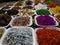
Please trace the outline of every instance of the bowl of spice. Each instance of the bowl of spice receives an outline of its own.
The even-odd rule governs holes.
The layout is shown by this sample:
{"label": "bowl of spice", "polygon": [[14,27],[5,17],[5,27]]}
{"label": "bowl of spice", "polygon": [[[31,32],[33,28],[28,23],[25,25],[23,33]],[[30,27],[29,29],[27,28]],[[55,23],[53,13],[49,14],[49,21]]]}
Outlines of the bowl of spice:
{"label": "bowl of spice", "polygon": [[22,8],[19,6],[15,6],[11,9],[16,10],[20,10]]}
{"label": "bowl of spice", "polygon": [[39,3],[40,4],[38,4],[34,6],[36,10],[45,9],[49,8],[47,6],[47,5]]}
{"label": "bowl of spice", "polygon": [[34,1],[32,0],[26,0],[24,3],[24,5],[29,6],[34,6]]}
{"label": "bowl of spice", "polygon": [[60,29],[56,27],[45,27],[43,28],[38,28],[37,27],[36,32],[37,44],[40,45],[60,45]]}
{"label": "bowl of spice", "polygon": [[12,10],[8,10],[7,13],[7,14],[11,16],[16,15],[20,12],[18,10],[10,9]]}
{"label": "bowl of spice", "polygon": [[30,16],[19,16],[14,18],[13,18],[11,22],[10,23],[11,26],[28,26],[32,25],[32,17]]}
{"label": "bowl of spice", "polygon": [[35,7],[31,6],[23,6],[23,9],[33,9]]}
{"label": "bowl of spice", "polygon": [[50,11],[46,9],[39,9],[41,10],[36,10],[36,14],[39,15],[44,15],[48,14],[49,16],[50,12]]}
{"label": "bowl of spice", "polygon": [[0,40],[3,35],[6,29],[4,27],[0,27]]}
{"label": "bowl of spice", "polygon": [[49,8],[53,8],[57,6],[56,3],[52,3],[46,6]]}
{"label": "bowl of spice", "polygon": [[60,6],[55,6],[57,7],[51,8],[49,9],[52,14],[57,14],[55,15],[60,14]]}
{"label": "bowl of spice", "polygon": [[50,15],[37,15],[39,16],[35,16],[35,22],[37,26],[58,26],[58,23],[54,17]]}
{"label": "bowl of spice", "polygon": [[14,27],[7,29],[4,34],[1,40],[1,45],[35,45],[35,33],[33,29],[34,28],[28,27]]}
{"label": "bowl of spice", "polygon": [[0,14],[0,27],[4,27],[8,26],[12,18],[10,18],[12,17],[6,14]]}
{"label": "bowl of spice", "polygon": [[33,16],[35,14],[35,10],[26,8],[24,10],[23,8],[20,12],[20,13],[23,17],[24,15]]}
{"label": "bowl of spice", "polygon": [[60,15],[56,15],[55,18],[56,18],[59,23],[60,21]]}

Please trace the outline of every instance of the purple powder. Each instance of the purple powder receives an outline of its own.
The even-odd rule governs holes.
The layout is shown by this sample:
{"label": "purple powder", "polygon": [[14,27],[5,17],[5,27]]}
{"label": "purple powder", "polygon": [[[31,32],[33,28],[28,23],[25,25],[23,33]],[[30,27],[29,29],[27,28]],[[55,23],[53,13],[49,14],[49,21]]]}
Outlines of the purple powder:
{"label": "purple powder", "polygon": [[38,25],[47,26],[57,25],[56,24],[56,22],[51,16],[47,15],[41,16],[43,15],[39,16],[36,18],[37,22]]}

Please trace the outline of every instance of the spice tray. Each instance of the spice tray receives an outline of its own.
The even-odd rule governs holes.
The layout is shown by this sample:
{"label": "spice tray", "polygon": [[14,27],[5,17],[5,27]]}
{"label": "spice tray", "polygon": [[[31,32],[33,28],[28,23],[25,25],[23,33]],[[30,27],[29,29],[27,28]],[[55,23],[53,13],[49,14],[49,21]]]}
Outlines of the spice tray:
{"label": "spice tray", "polygon": [[[13,44],[20,45],[20,44],[23,45],[21,44],[28,45],[35,45],[35,33],[33,29],[34,28],[28,27],[14,27],[7,29],[1,39],[0,45],[8,45],[6,44],[10,45],[8,44],[15,45]],[[8,42],[8,40],[9,40],[9,41]]]}
{"label": "spice tray", "polygon": [[47,9],[47,5],[44,5],[40,3],[37,5],[35,5],[35,9],[38,10],[43,9]]}
{"label": "spice tray", "polygon": [[[42,28],[36,28],[35,30],[35,34],[37,30],[40,29],[44,29]],[[37,34],[36,37],[36,45],[38,45],[37,38]]]}
{"label": "spice tray", "polygon": [[[26,0],[23,2],[24,3],[23,6],[26,6],[26,2],[28,1]],[[34,6],[34,3],[32,3],[32,5],[29,6]],[[30,1],[35,2],[33,0]],[[27,5],[28,6],[28,5]]]}
{"label": "spice tray", "polygon": [[10,23],[10,26],[31,26],[32,24],[32,17],[30,16],[18,16],[14,18],[13,18]]}
{"label": "spice tray", "polygon": [[58,14],[56,15],[54,15],[54,16],[59,23],[60,23],[60,15]]}
{"label": "spice tray", "polygon": [[6,22],[7,23],[8,23],[7,25],[3,26],[0,25],[0,27],[5,27],[5,28],[9,26],[11,21],[12,21],[12,16],[11,19],[9,22],[10,23]]}
{"label": "spice tray", "polygon": [[[37,23],[37,19],[36,18],[42,15],[38,15],[36,16],[35,17],[35,24],[38,26],[49,26],[47,25],[40,25]],[[49,15],[49,16],[53,18],[56,24],[57,25],[48,25],[51,26],[58,26],[59,25],[55,18],[53,16]],[[40,18],[39,20],[41,20]],[[43,14],[43,16],[44,16],[44,15]],[[48,19],[47,18],[47,20],[48,20]]]}
{"label": "spice tray", "polygon": [[[36,44],[39,45],[38,39],[37,39],[38,35],[37,35],[37,32],[40,29],[40,30],[44,30],[47,31],[46,29],[52,29],[57,31],[57,30],[60,31],[60,28],[57,28],[57,27],[43,27],[43,28],[37,28],[35,29],[35,33],[36,33]],[[43,36],[44,33],[43,33],[43,31],[40,32],[40,34],[38,33],[40,35],[41,34]],[[48,32],[45,32],[45,33],[48,33]],[[53,34],[51,34],[52,36]],[[53,33],[55,34],[54,32]],[[50,33],[48,34],[49,35]],[[48,38],[46,39],[47,40]],[[48,30],[48,31],[50,31]],[[50,37],[48,36],[48,37]],[[42,33],[42,34],[41,33]],[[46,34],[45,34],[46,35]],[[45,37],[45,36],[44,36]],[[44,38],[43,38],[44,39]],[[47,43],[48,43],[48,42]],[[41,44],[42,45],[42,44]]]}
{"label": "spice tray", "polygon": [[0,40],[2,36],[6,30],[6,28],[2,27],[0,27]]}

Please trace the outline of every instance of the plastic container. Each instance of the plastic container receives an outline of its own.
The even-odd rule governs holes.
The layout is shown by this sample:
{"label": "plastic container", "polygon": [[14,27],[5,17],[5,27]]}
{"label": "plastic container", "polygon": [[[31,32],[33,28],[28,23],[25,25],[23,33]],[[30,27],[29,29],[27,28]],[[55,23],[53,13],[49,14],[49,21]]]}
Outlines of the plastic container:
{"label": "plastic container", "polygon": [[44,5],[40,3],[36,5],[35,4],[35,9],[38,10],[43,9],[47,9],[48,8],[47,5],[44,4]]}
{"label": "plastic container", "polygon": [[46,15],[46,14],[50,15],[50,11],[47,9],[39,9],[41,10],[36,10],[36,14],[39,15]]}
{"label": "plastic container", "polygon": [[13,6],[13,8],[11,9],[16,10],[20,10],[22,8],[19,6]]}
{"label": "plastic container", "polygon": [[6,28],[2,27],[0,27],[0,40],[6,30]]}
{"label": "plastic container", "polygon": [[[35,33],[34,31],[33,28],[30,27],[13,27],[6,30],[1,40],[0,45],[7,45],[8,44],[9,45],[8,43],[10,43],[10,40],[12,40],[15,44],[19,45],[23,43],[25,45],[25,44],[28,45],[31,44],[31,45],[35,45]],[[7,38],[11,36],[10,40],[9,39],[6,40],[6,38]],[[12,37],[14,37],[15,36],[14,41],[12,40]],[[9,40],[9,42],[6,42],[6,41]],[[15,45],[11,43],[11,45]],[[15,43],[16,41],[17,43]],[[17,37],[18,36],[18,37]],[[25,38],[25,39],[24,38]],[[16,39],[16,40],[15,40]],[[23,39],[24,39],[24,40]],[[23,40],[23,41],[22,40]],[[4,41],[5,41],[5,42]],[[20,41],[21,41],[21,42]],[[20,42],[20,43],[19,43]]]}
{"label": "plastic container", "polygon": [[59,22],[60,22],[60,14],[56,14],[58,15],[55,15],[56,20]]}
{"label": "plastic container", "polygon": [[[42,29],[40,30],[47,29],[52,29],[60,31],[60,28],[54,27],[44,27],[40,28],[36,28],[35,30],[35,34],[37,30]],[[39,45],[37,40],[36,39],[36,44]],[[36,37],[37,39],[37,35],[36,33]],[[48,33],[48,32],[47,31],[47,33]],[[46,44],[45,43],[45,45],[46,45]]]}
{"label": "plastic container", "polygon": [[20,10],[20,13],[19,14],[23,16],[25,15],[32,16],[37,13],[35,13],[35,10],[31,9],[26,9],[28,8]]}
{"label": "plastic container", "polygon": [[32,0],[25,0],[23,5],[26,6],[32,6],[33,8],[34,4],[34,1]]}
{"label": "plastic container", "polygon": [[[32,25],[32,17],[31,16],[19,16],[12,19],[12,21],[10,23],[11,26],[29,26]],[[25,19],[23,19],[27,17],[27,18],[25,22]],[[21,20],[21,22],[19,20]],[[20,19],[20,18],[22,18]],[[16,21],[14,22],[14,21]],[[27,21],[27,23],[26,22]],[[22,20],[21,19],[22,19]],[[23,25],[22,25],[23,24]]]}
{"label": "plastic container", "polygon": [[[12,16],[10,20],[9,23],[6,20],[5,23],[3,24],[2,22],[1,24],[3,24],[3,25],[0,25],[0,27],[8,27],[9,26],[11,21],[12,21]],[[9,18],[7,17],[8,20],[10,17]],[[5,23],[7,23],[6,25]],[[5,17],[6,18],[6,17]],[[4,24],[5,24],[5,25]]]}
{"label": "plastic container", "polygon": [[[49,24],[50,25],[45,24],[43,25],[41,24],[39,25],[36,18],[42,15],[38,15],[36,16],[35,17],[35,22],[37,26],[58,26],[59,25],[55,18],[53,16],[49,15],[55,22],[55,25]],[[44,16],[44,15],[43,14],[43,16]],[[46,15],[45,14],[45,16],[46,16]]]}
{"label": "plastic container", "polygon": [[19,13],[19,10],[10,9],[12,10],[8,10],[7,13],[7,14],[11,16],[16,15]]}
{"label": "plastic container", "polygon": [[59,10],[60,12],[60,6],[56,6],[55,8],[51,8],[49,9],[51,13],[56,15],[59,14],[60,14]]}

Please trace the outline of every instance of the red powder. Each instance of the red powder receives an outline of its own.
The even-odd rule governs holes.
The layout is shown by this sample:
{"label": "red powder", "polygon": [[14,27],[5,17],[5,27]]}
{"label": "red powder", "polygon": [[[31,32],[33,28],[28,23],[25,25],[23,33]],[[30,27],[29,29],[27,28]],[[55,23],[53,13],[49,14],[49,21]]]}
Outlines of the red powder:
{"label": "red powder", "polygon": [[45,29],[39,29],[36,31],[37,37],[37,39],[38,45],[60,45],[60,31],[59,31],[55,29],[49,29],[43,28]]}
{"label": "red powder", "polygon": [[56,5],[55,3],[54,3],[50,4],[46,7],[52,8],[57,6]]}

